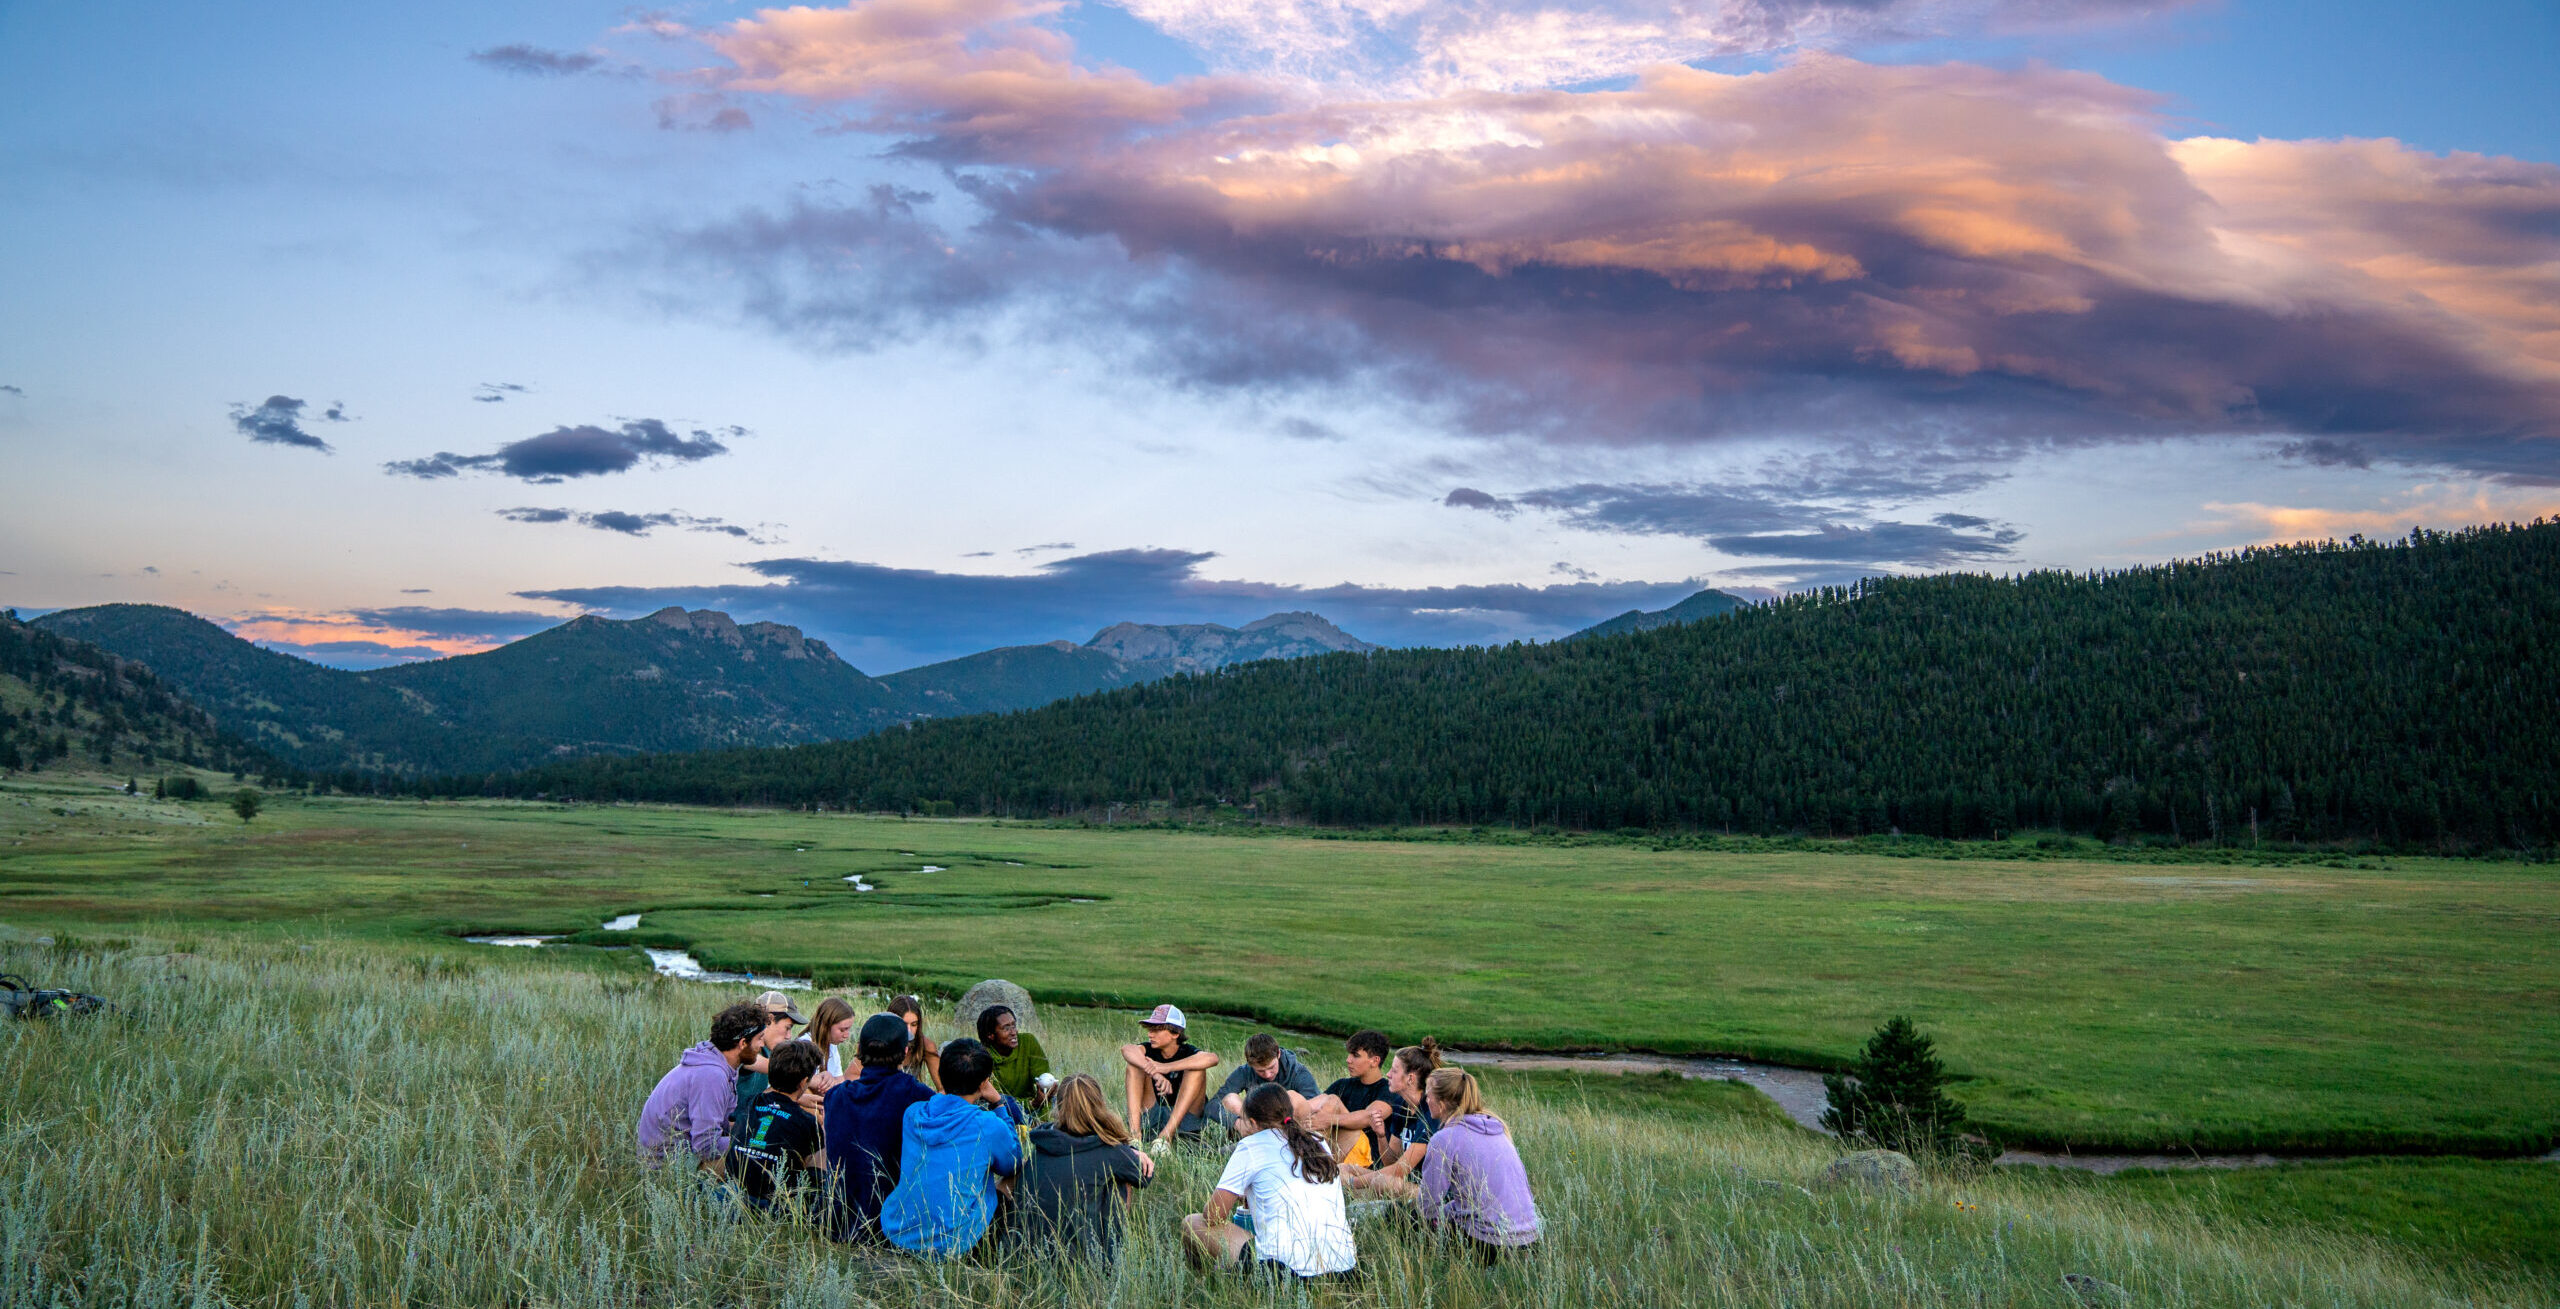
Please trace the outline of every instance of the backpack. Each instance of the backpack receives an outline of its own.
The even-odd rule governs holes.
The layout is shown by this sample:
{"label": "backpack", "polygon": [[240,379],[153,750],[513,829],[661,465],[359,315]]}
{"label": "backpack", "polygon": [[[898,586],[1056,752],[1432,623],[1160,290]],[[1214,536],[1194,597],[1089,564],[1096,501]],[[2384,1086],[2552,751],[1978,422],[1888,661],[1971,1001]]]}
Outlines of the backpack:
{"label": "backpack", "polygon": [[117,1007],[101,997],[66,990],[33,988],[24,978],[14,974],[0,974],[0,1006],[10,1017],[24,1019],[46,1019],[86,1015],[114,1011]]}

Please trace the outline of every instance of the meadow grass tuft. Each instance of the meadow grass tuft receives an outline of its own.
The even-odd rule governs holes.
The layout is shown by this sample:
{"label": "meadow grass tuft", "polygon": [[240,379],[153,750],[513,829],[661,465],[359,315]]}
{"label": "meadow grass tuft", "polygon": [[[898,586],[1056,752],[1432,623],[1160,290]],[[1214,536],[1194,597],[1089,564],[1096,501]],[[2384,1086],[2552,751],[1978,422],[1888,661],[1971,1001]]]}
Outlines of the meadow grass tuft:
{"label": "meadow grass tuft", "polygon": [[[1364,1284],[1304,1291],[1194,1274],[1180,1258],[1174,1222],[1203,1200],[1220,1162],[1212,1151],[1178,1153],[1135,1207],[1125,1255],[1112,1267],[1024,1260],[935,1264],[850,1250],[779,1223],[738,1219],[682,1177],[644,1172],[629,1157],[632,1115],[656,1078],[736,990],[659,980],[592,951],[539,957],[330,941],[310,946],[197,933],[193,952],[169,953],[174,931],[137,923],[117,950],[0,940],[0,968],[112,996],[129,1011],[116,1020],[0,1028],[0,1306],[355,1305],[1412,1305],[2073,1305],[2064,1274],[2083,1273],[2128,1288],[2138,1305],[2552,1305],[2553,1285],[2528,1274],[2423,1261],[2374,1238],[2237,1221],[2076,1180],[1998,1172],[1933,1177],[1908,1194],[1824,1189],[1817,1178],[1839,1147],[1771,1116],[1736,1089],[1608,1084],[1597,1078],[1495,1077],[1488,1090],[1519,1138],[1550,1229],[1534,1254],[1502,1269],[1477,1268],[1393,1220],[1360,1228]],[[1109,1014],[1045,1010],[1046,1044],[1061,1069],[1109,1073],[1123,1023]]]}

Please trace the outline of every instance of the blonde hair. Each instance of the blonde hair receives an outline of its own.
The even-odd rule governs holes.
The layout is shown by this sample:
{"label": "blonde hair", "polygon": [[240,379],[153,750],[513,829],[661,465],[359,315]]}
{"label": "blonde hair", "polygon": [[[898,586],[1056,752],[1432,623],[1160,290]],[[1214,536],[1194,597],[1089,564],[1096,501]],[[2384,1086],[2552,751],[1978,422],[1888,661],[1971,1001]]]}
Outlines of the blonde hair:
{"label": "blonde hair", "polygon": [[1112,1145],[1128,1145],[1135,1139],[1121,1116],[1110,1108],[1097,1079],[1087,1073],[1069,1075],[1060,1085],[1055,1114],[1056,1125],[1069,1135],[1092,1136]]}
{"label": "blonde hair", "polygon": [[1463,1068],[1447,1067],[1432,1072],[1426,1080],[1426,1099],[1432,1107],[1441,1111],[1434,1115],[1444,1122],[1451,1122],[1463,1117],[1486,1112],[1477,1080]]}
{"label": "blonde hair", "polygon": [[[804,1035],[825,1052],[834,1048],[828,1035],[837,1024],[857,1018],[858,1013],[849,1001],[841,997],[828,996],[817,1008],[809,1024],[804,1030]],[[855,1042],[850,1034],[844,1044],[850,1045]]]}

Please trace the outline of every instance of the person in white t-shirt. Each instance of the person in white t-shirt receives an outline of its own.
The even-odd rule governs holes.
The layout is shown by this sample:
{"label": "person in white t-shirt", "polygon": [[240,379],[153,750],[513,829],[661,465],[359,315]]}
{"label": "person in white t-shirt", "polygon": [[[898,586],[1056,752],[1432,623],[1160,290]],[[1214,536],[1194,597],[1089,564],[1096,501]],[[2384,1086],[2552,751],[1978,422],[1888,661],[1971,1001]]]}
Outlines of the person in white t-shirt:
{"label": "person in white t-shirt", "polygon": [[[1349,1275],[1356,1268],[1356,1250],[1345,1206],[1339,1167],[1321,1136],[1296,1121],[1290,1094],[1276,1083],[1264,1083],[1246,1095],[1238,1127],[1248,1132],[1235,1147],[1204,1211],[1183,1219],[1184,1240],[1196,1259],[1212,1267],[1238,1269],[1275,1265],[1300,1279]],[[1247,1211],[1250,1229],[1232,1220],[1240,1205]]]}

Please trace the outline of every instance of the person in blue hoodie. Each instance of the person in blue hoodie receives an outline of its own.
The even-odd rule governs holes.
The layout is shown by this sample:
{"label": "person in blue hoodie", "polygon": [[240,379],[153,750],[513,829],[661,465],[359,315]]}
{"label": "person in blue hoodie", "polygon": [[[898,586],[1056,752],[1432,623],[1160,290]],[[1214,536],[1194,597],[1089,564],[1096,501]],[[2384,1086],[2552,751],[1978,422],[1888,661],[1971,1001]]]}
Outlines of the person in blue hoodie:
{"label": "person in blue hoodie", "polygon": [[1003,1094],[991,1079],[995,1062],[990,1052],[975,1039],[961,1038],[943,1047],[939,1061],[944,1092],[907,1111],[901,1145],[900,1180],[881,1208],[880,1229],[894,1246],[916,1253],[949,1258],[967,1254],[989,1230],[997,1208],[999,1178],[1012,1178],[1023,1160],[1021,1133],[998,1111]]}
{"label": "person in blue hoodie", "polygon": [[856,1054],[861,1066],[859,1078],[837,1082],[824,1097],[825,1148],[840,1208],[839,1239],[876,1244],[881,1241],[880,1216],[883,1202],[901,1176],[902,1137],[907,1110],[934,1097],[931,1090],[902,1070],[911,1038],[905,1019],[895,1012],[870,1015],[856,1035]]}

